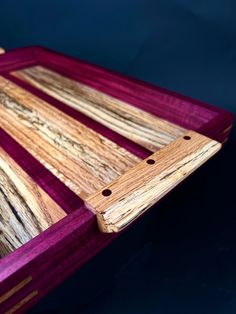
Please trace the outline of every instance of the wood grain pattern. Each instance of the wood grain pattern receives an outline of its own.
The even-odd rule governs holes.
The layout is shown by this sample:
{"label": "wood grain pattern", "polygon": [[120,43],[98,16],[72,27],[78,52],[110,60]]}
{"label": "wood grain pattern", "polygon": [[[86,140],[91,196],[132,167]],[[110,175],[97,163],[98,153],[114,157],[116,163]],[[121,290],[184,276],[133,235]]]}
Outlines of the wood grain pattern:
{"label": "wood grain pattern", "polygon": [[[133,221],[136,218],[159,200],[185,178],[201,165],[221,148],[221,144],[195,132],[192,131],[187,133],[184,137],[178,139],[152,155],[147,159],[128,171],[114,182],[107,186],[105,190],[98,191],[96,194],[87,199],[87,206],[97,214],[100,228],[104,232],[118,232]],[[108,192],[112,193],[108,196],[104,196],[103,192]]]}
{"label": "wood grain pattern", "polygon": [[[0,73],[4,74],[40,63],[47,67],[52,68],[96,89],[135,106],[190,130],[197,130],[201,133],[222,142],[228,137],[227,133],[222,134],[222,131],[232,124],[233,116],[221,109],[189,98],[137,80],[126,77],[76,59],[54,52],[42,47],[29,47],[11,50],[0,56]],[[60,284],[67,278],[115,239],[120,234],[105,234],[98,231],[94,215],[82,205],[74,206],[74,202],[68,202],[68,207],[71,207],[71,214],[66,217],[14,252],[3,258],[0,262],[0,284],[2,293],[6,292],[22,280],[29,274],[34,274],[34,280],[21,291],[26,295],[37,287],[39,293],[25,304],[21,309],[25,311]],[[46,191],[50,191],[50,181],[47,173],[41,173],[38,167],[38,177],[43,184]],[[19,300],[15,296],[0,305],[3,313],[12,308]],[[9,155],[14,151],[14,157],[17,162],[22,161],[22,153],[17,159],[17,148],[11,148],[12,143],[6,139],[6,143],[9,147]],[[51,187],[60,200],[62,183],[59,187],[53,180]],[[34,93],[32,86],[28,85],[30,90]],[[21,168],[29,168],[24,163]]]}
{"label": "wood grain pattern", "polygon": [[39,234],[53,224],[67,215],[41,188],[40,188],[0,147],[0,256],[4,256],[27,242]]}
{"label": "wood grain pattern", "polygon": [[1,127],[17,141],[48,169],[72,190],[83,199],[95,192],[115,179],[140,161],[140,159],[82,124],[45,102],[0,76],[0,119]]}
{"label": "wood grain pattern", "polygon": [[40,66],[36,66],[17,71],[10,74],[25,81],[44,92],[63,102],[93,119],[135,142],[148,149],[153,152],[166,145],[185,133],[185,129],[133,106],[71,79],[65,77],[53,71]]}

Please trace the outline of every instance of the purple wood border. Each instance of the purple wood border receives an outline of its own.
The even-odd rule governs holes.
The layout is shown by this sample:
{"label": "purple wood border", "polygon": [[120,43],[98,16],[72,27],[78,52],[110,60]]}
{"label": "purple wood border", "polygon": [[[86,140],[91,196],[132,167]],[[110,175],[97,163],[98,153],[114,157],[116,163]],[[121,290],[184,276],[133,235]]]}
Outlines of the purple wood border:
{"label": "purple wood border", "polygon": [[[48,49],[37,46],[32,46],[27,48],[15,49],[1,56],[0,63],[0,74],[2,73],[32,65],[38,64],[43,65],[69,77],[96,89],[154,114],[176,124],[184,127],[188,129],[194,130],[218,140],[219,132],[214,132],[215,127],[219,129],[223,120],[228,125],[232,124],[233,118],[232,114],[224,110],[202,102],[156,86],[106,70],[102,68],[74,58],[66,56],[60,53],[56,53]],[[30,58],[26,62],[26,55]],[[24,56],[24,62],[20,61]]]}
{"label": "purple wood border", "polygon": [[[227,139],[230,131],[224,132],[232,124],[233,116],[225,111],[181,95],[126,77],[76,59],[65,56],[40,47],[29,47],[14,50],[0,56],[0,74],[6,74],[10,71],[38,64],[44,65],[94,88],[152,113],[186,128],[194,130],[223,142]],[[65,206],[73,204],[74,211],[57,223],[35,238],[4,258],[0,262],[0,288],[1,294],[6,292],[28,276],[32,274],[33,280],[27,286],[2,304],[1,310],[7,310],[36,288],[40,293],[20,310],[25,310],[67,277],[71,273],[82,265],[114,239],[116,235],[101,234],[97,228],[95,216],[85,208],[77,196],[75,201],[70,193],[65,198],[56,200]],[[20,147],[16,148],[18,144],[1,130],[1,144],[17,161],[54,199],[59,197],[55,193],[57,186],[60,190],[66,187],[60,186],[60,182],[49,174],[44,175],[45,180],[40,178],[37,172],[42,170],[37,161],[32,159],[32,168],[27,165],[28,161],[24,161],[24,149]]]}
{"label": "purple wood border", "polygon": [[27,308],[65,279],[67,276],[80,267],[93,256],[96,254],[117,236],[113,234],[103,234],[98,231],[95,216],[82,205],[78,210],[72,213],[39,235],[29,242],[18,249],[13,253],[2,259],[1,264],[1,289],[1,293],[9,290],[31,274],[33,279],[30,283],[17,293],[2,304],[1,309],[3,312],[11,307],[32,291],[36,289],[40,292],[35,299],[24,307]]}
{"label": "purple wood border", "polygon": [[[218,134],[215,135],[213,128],[219,126],[223,119],[228,124],[232,124],[233,118],[231,114],[224,110],[213,106],[167,90],[156,86],[109,71],[97,66],[57,53],[57,54],[45,48],[37,47],[35,51],[35,56],[40,64],[57,71],[64,75],[96,89],[151,113],[183,127],[200,132],[206,136],[210,136],[218,140]],[[209,122],[210,127],[207,126]]]}
{"label": "purple wood border", "polygon": [[22,68],[28,67],[37,64],[37,60],[35,56],[35,49],[32,47],[27,47],[25,48],[15,49],[13,50],[0,55],[0,73],[11,71],[12,69],[16,70]]}

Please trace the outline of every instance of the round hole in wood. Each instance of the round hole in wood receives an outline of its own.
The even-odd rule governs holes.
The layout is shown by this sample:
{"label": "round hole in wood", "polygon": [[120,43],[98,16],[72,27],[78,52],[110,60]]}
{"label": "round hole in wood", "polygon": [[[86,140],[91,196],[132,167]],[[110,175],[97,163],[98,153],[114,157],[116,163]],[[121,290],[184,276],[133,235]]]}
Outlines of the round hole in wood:
{"label": "round hole in wood", "polygon": [[152,159],[148,159],[146,162],[146,163],[151,165],[154,164],[155,164],[155,160]]}
{"label": "round hole in wood", "polygon": [[108,197],[106,196],[110,196],[112,193],[112,191],[110,189],[106,189],[102,191],[102,195]]}
{"label": "round hole in wood", "polygon": [[192,138],[189,136],[184,136],[183,138],[186,140],[190,140]]}

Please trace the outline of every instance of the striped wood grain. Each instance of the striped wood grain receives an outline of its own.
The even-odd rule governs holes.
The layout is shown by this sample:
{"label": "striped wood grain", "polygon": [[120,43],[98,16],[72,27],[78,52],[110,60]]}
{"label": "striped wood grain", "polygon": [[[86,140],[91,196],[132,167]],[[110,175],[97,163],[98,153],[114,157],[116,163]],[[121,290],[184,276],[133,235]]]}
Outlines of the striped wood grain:
{"label": "striped wood grain", "polygon": [[[152,155],[147,159],[143,161],[120,177],[105,188],[105,190],[101,190],[87,199],[87,206],[94,211],[97,215],[100,228],[103,232],[117,232],[129,224],[142,213],[154,204],[197,168],[213,155],[221,148],[221,144],[202,135],[191,131],[184,137],[178,139]],[[107,196],[103,196],[105,191]]]}
{"label": "striped wood grain", "polygon": [[70,117],[54,107],[2,77],[0,77],[0,126],[65,184],[78,195],[84,199],[104,186],[108,184],[140,161],[140,159],[124,149]]}
{"label": "striped wood grain", "polygon": [[29,177],[5,151],[0,148],[0,256],[4,256],[22,245],[39,234],[53,224],[67,215],[30,177]]}
{"label": "striped wood grain", "polygon": [[46,69],[41,66],[36,66],[13,72],[11,74],[27,82],[40,90],[72,107],[129,139],[141,145],[151,151],[154,152],[168,144],[186,132],[183,128],[168,122],[140,109],[139,109],[87,86],[71,79],[65,77],[51,70]]}

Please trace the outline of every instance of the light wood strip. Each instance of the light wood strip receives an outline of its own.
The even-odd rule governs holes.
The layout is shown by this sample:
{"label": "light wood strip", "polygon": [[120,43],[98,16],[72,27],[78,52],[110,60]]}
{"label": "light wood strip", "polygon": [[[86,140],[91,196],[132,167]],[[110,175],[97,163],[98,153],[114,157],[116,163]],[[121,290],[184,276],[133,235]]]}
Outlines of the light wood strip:
{"label": "light wood strip", "polygon": [[2,295],[0,295],[0,304],[7,300],[8,299],[13,295],[20,290],[25,286],[32,280],[32,276],[29,276],[23,280],[18,284],[4,294]]}
{"label": "light wood strip", "polygon": [[25,81],[51,96],[61,101],[111,129],[131,140],[154,152],[168,144],[186,132],[183,128],[168,122],[142,110],[121,101],[78,82],[65,77],[51,70],[39,66],[36,66],[13,72],[11,74]]}
{"label": "light wood strip", "polygon": [[5,151],[0,148],[0,244],[0,256],[4,256],[13,251],[33,238],[61,219],[66,216],[66,214],[61,207],[56,204],[50,197],[50,196],[41,189],[19,166]]}
{"label": "light wood strip", "polygon": [[[185,138],[180,138],[170,144],[152,155],[147,159],[155,163],[150,165],[146,159],[120,177],[115,181],[108,185],[105,190],[101,190],[87,199],[87,206],[94,211],[97,215],[100,228],[103,232],[117,232],[129,224],[138,216],[154,204],[197,168],[213,155],[221,148],[221,144],[204,136],[191,131],[187,133]],[[103,193],[109,194],[109,190],[112,193],[108,196],[104,196]]]}
{"label": "light wood strip", "polygon": [[18,310],[24,305],[32,299],[39,293],[37,292],[39,291],[35,290],[28,295],[15,305],[9,310],[4,313],[7,314],[12,314],[16,312]]}
{"label": "light wood strip", "polygon": [[0,123],[2,128],[15,139],[37,159],[72,190],[83,199],[109,183],[139,162],[140,159],[114,143],[75,120],[49,104],[0,76]]}
{"label": "light wood strip", "polygon": [[232,129],[233,125],[231,125],[225,129],[224,130],[222,133],[224,134],[228,132]]}

